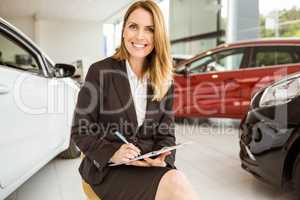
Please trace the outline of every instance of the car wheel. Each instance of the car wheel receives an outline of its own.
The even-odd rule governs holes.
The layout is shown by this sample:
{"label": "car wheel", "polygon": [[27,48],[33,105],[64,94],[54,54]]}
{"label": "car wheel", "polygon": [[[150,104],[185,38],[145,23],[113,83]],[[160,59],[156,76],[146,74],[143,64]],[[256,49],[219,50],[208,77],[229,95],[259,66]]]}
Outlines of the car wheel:
{"label": "car wheel", "polygon": [[80,151],[73,140],[71,138],[70,143],[70,145],[68,149],[67,149],[61,153],[60,153],[58,157],[60,158],[67,159],[73,159],[79,157],[81,153]]}
{"label": "car wheel", "polygon": [[295,191],[297,194],[299,198],[300,196],[300,156],[299,154],[295,162],[293,169],[293,182]]}

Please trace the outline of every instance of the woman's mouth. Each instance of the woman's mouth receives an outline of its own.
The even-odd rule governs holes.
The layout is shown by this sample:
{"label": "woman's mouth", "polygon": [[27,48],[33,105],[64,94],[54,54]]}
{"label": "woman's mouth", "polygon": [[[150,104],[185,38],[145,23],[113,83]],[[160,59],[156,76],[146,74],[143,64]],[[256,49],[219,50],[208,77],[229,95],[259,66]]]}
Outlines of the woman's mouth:
{"label": "woman's mouth", "polygon": [[143,49],[148,46],[146,45],[148,44],[143,44],[133,43],[134,42],[131,43],[134,48],[139,49]]}

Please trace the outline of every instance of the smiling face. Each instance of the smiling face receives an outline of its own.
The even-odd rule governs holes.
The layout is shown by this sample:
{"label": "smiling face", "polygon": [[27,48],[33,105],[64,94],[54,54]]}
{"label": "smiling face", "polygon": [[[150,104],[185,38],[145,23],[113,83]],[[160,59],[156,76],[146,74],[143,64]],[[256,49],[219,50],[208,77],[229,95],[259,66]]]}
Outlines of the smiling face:
{"label": "smiling face", "polygon": [[153,18],[150,12],[146,11],[145,9],[139,8],[135,10],[129,15],[129,16],[125,24],[123,34],[123,38],[125,46],[130,56],[130,59],[138,60],[140,61],[141,59],[143,62],[147,55],[149,55],[152,51],[154,47],[154,29]]}

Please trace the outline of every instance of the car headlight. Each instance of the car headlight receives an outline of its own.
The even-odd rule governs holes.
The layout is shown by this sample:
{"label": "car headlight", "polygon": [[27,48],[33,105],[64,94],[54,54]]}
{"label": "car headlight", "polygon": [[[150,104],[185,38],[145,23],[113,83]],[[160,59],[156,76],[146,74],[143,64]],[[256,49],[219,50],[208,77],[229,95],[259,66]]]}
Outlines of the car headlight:
{"label": "car headlight", "polygon": [[300,78],[292,78],[294,79],[287,80],[283,82],[280,82],[267,88],[264,92],[260,100],[259,105],[261,107],[274,106],[282,104],[286,104],[294,98],[300,95]]}

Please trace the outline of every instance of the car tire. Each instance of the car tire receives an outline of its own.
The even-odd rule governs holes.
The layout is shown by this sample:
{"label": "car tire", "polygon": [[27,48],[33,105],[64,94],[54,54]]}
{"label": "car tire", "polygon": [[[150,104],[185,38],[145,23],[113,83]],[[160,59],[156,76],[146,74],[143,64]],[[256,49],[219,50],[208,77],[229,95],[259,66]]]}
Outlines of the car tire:
{"label": "car tire", "polygon": [[81,153],[80,151],[73,140],[71,138],[69,148],[64,151],[61,153],[60,153],[58,157],[64,159],[72,159],[77,158],[79,157]]}
{"label": "car tire", "polygon": [[293,183],[295,191],[299,198],[300,196],[300,153],[296,159],[293,169]]}

